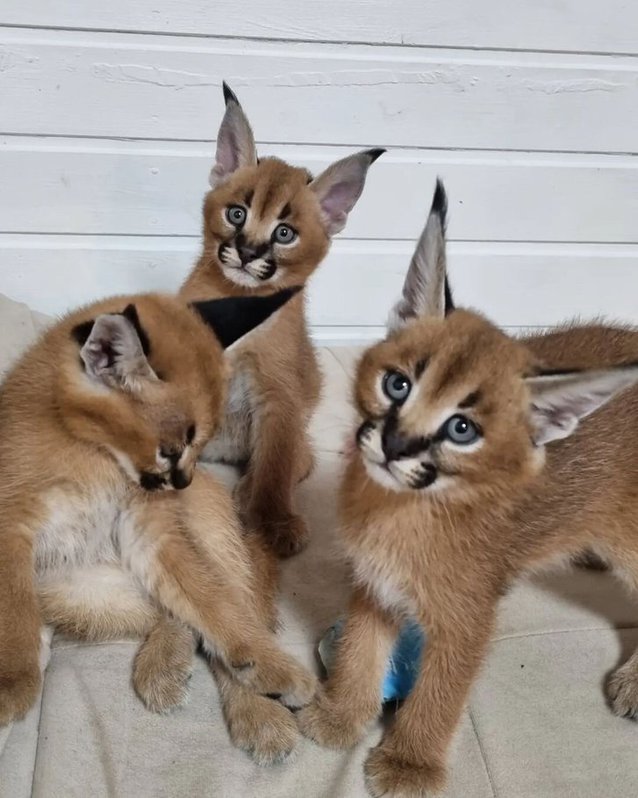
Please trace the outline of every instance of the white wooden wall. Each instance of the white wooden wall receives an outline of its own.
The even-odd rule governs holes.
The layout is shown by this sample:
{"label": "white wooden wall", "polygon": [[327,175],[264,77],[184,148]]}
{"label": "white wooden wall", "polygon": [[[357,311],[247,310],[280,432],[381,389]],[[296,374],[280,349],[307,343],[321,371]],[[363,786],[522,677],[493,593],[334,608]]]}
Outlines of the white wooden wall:
{"label": "white wooden wall", "polygon": [[238,94],[252,122],[262,152],[280,155],[317,171],[333,159],[360,147],[385,146],[390,151],[372,167],[364,196],[312,285],[311,315],[318,339],[354,341],[376,336],[402,280],[414,240],[422,225],[437,174],[444,178],[450,195],[450,269],[458,300],[477,305],[506,326],[549,325],[574,314],[602,314],[638,321],[638,1],[616,0],[244,0],[0,0],[0,291],[50,313],[105,294],[132,290],[175,289],[194,260],[199,245],[200,207],[223,107],[221,82],[224,77]]}

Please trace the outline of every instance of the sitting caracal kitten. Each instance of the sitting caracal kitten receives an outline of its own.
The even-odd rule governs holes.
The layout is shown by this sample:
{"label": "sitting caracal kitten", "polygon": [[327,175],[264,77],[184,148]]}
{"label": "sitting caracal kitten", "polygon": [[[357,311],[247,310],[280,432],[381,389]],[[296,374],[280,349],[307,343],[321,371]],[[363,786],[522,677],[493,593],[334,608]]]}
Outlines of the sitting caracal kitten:
{"label": "sitting caracal kitten", "polygon": [[[252,129],[234,93],[224,84],[226,110],[217,138],[216,161],[209,178],[212,189],[206,197],[203,210],[203,250],[198,262],[181,289],[181,296],[190,300],[230,296],[267,295],[282,287],[304,284],[327,254],[332,236],[344,229],[348,215],[363,190],[367,169],[383,153],[382,149],[367,150],[335,162],[314,180],[308,172],[272,157],[258,159]],[[302,548],[307,537],[306,523],[292,508],[293,487],[309,473],[314,459],[306,427],[320,395],[321,375],[306,326],[303,290],[278,315],[266,340],[251,339],[238,348],[224,424],[217,438],[205,453],[206,458],[246,466],[246,473],[239,484],[240,504],[249,526],[259,530],[280,556],[290,556]]]}
{"label": "sitting caracal kitten", "polygon": [[296,292],[289,288],[269,297],[213,300],[188,306],[174,297],[147,295],[107,299],[71,314],[45,333],[8,374],[0,393],[0,725],[21,717],[35,702],[41,683],[39,656],[42,625],[46,622],[72,636],[96,640],[149,633],[136,659],[134,684],[149,708],[166,710],[183,700],[193,652],[192,628],[215,659],[223,706],[234,740],[264,762],[283,758],[299,734],[289,710],[264,695],[279,694],[283,703],[297,706],[311,699],[315,679],[279,648],[261,608],[264,588],[254,570],[255,553],[243,534],[228,491],[210,474],[195,469],[197,458],[220,424],[226,395],[226,367],[222,351],[281,307]]}
{"label": "sitting caracal kitten", "polygon": [[[406,616],[415,617],[427,629],[428,639],[416,684],[378,746],[370,752],[365,763],[366,784],[372,796],[426,796],[443,788],[447,749],[488,646],[500,597],[524,569],[568,558],[588,548],[610,563],[633,588],[638,584],[638,506],[636,496],[638,437],[633,437],[638,401],[638,335],[633,334],[633,354],[623,366],[577,370],[547,370],[534,351],[534,338],[514,340],[476,312],[445,309],[445,192],[439,183],[430,215],[410,266],[400,300],[390,317],[388,338],[363,353],[355,380],[355,402],[362,419],[340,491],[343,538],[354,581],[348,617],[332,674],[321,693],[298,715],[303,733],[330,748],[354,746],[381,708],[380,684],[397,630]],[[609,695],[615,714],[638,718],[638,651],[610,678]],[[584,341],[592,337],[602,342],[603,326],[582,328]],[[547,337],[539,336],[549,360],[553,354]],[[576,339],[578,327],[568,331]]]}

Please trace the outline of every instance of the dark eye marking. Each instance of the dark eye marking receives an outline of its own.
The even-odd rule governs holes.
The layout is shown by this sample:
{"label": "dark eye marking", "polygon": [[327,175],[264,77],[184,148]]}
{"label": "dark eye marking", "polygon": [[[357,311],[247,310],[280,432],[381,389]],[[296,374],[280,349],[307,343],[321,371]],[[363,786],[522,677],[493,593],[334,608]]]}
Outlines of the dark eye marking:
{"label": "dark eye marking", "polygon": [[195,424],[191,424],[188,428],[186,435],[186,440],[187,444],[191,444],[195,436],[196,430]]}
{"label": "dark eye marking", "polygon": [[288,217],[291,213],[291,208],[290,203],[286,203],[286,204],[283,208],[279,216],[280,219],[284,219]]}
{"label": "dark eye marking", "polygon": [[416,363],[415,370],[415,376],[417,381],[423,373],[427,365],[428,360],[424,358],[420,360]]}
{"label": "dark eye marking", "polygon": [[246,194],[245,199],[245,204],[250,208],[251,204],[254,194],[254,190],[251,190]]}
{"label": "dark eye marking", "polygon": [[164,478],[157,474],[146,472],[142,472],[140,476],[140,484],[142,488],[148,491],[152,491],[160,489],[165,483]]}
{"label": "dark eye marking", "polygon": [[464,400],[460,402],[458,406],[462,409],[469,408],[475,406],[479,402],[481,398],[481,394],[479,390],[471,392]]}

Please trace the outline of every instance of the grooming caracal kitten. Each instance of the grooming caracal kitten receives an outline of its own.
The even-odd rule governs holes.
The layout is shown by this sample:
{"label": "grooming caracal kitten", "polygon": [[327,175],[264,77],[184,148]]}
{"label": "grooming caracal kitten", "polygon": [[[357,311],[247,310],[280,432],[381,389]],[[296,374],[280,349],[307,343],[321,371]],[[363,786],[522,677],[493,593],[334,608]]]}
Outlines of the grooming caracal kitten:
{"label": "grooming caracal kitten", "polygon": [[[272,157],[258,159],[252,129],[234,93],[224,84],[226,110],[217,138],[216,161],[210,175],[211,190],[206,197],[203,209],[203,250],[198,262],[180,291],[189,300],[227,296],[266,295],[282,287],[304,284],[327,254],[332,236],[344,229],[348,215],[363,190],[367,169],[383,153],[382,149],[365,150],[334,163],[315,179],[306,171]],[[319,398],[321,378],[317,360],[306,326],[303,290],[284,308],[272,326],[267,342],[253,339],[238,347],[224,424],[215,441],[206,449],[205,457],[247,467],[239,486],[240,506],[249,526],[260,531],[279,556],[289,556],[302,549],[307,537],[306,523],[292,508],[293,487],[310,472],[314,459],[306,426]]]}
{"label": "grooming caracal kitten", "polygon": [[[211,475],[195,468],[198,456],[219,425],[225,403],[227,374],[222,350],[267,318],[295,293],[290,288],[268,297],[214,300],[189,306],[176,298],[152,294],[107,299],[73,313],[51,328],[12,368],[0,391],[0,725],[20,717],[34,704],[40,687],[40,634],[45,622],[76,638],[96,640],[149,633],[136,658],[134,684],[147,706],[166,711],[184,698],[194,648],[193,629],[214,659],[223,705],[233,739],[262,762],[283,758],[299,734],[288,709],[263,695],[279,694],[283,703],[296,706],[308,701],[314,691],[314,678],[278,647],[262,607],[264,584],[258,552],[243,533],[228,491]],[[246,725],[247,720],[262,723],[262,731]]]}
{"label": "grooming caracal kitten", "polygon": [[[632,588],[638,587],[637,437],[634,433],[638,399],[638,334],[611,329],[609,339],[619,336],[625,343],[626,365],[591,370],[546,370],[534,350],[534,339],[514,340],[477,313],[454,309],[445,316],[445,192],[439,183],[430,215],[407,274],[402,297],[390,316],[388,338],[363,353],[355,380],[355,403],[362,419],[340,491],[343,540],[353,575],[353,593],[334,668],[325,687],[298,717],[304,734],[329,747],[352,747],[380,711],[380,685],[397,630],[406,615],[414,617],[427,629],[428,638],[417,682],[379,745],[370,752],[365,763],[366,785],[373,796],[425,797],[444,786],[447,749],[490,640],[499,599],[520,572],[591,549],[612,565]],[[615,714],[638,718],[638,656],[637,652],[609,679],[608,694]],[[604,349],[604,326],[583,327],[583,341],[594,340]],[[539,336],[548,358],[553,354],[545,336]]]}

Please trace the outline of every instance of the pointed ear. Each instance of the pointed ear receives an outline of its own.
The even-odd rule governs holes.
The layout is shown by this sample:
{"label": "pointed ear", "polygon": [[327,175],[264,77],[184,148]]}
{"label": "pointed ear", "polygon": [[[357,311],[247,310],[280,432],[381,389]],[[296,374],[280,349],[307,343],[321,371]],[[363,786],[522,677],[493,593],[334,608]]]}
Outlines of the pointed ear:
{"label": "pointed ear", "polygon": [[399,329],[413,319],[425,316],[442,316],[454,309],[453,301],[446,274],[446,237],[447,196],[442,181],[438,178],[431,207],[425,227],[419,239],[407,272],[402,291],[402,297],[390,313],[387,325],[389,333]]}
{"label": "pointed ear", "polygon": [[361,195],[369,166],[384,153],[384,149],[380,148],[363,151],[335,162],[310,183],[310,188],[315,192],[321,208],[323,226],[328,236],[333,236],[344,228],[348,215]]}
{"label": "pointed ear", "polygon": [[223,86],[226,109],[217,138],[216,159],[209,177],[210,186],[214,189],[226,180],[233,172],[242,167],[257,164],[257,153],[253,134],[247,118],[235,94],[224,81]]}
{"label": "pointed ear", "polygon": [[[73,335],[78,342],[82,343],[80,356],[88,376],[106,386],[119,388],[133,392],[139,389],[144,381],[156,381],[157,377],[148,362],[142,341],[136,327],[141,328],[135,307],[130,304],[122,314],[106,314],[98,316],[94,322],[87,322],[74,328]],[[143,337],[148,348],[148,339],[144,332]],[[134,315],[135,321],[129,319]]]}
{"label": "pointed ear", "polygon": [[212,300],[195,302],[190,305],[211,328],[224,349],[230,346],[264,322],[302,289],[298,287],[288,288],[264,297],[249,296],[239,297],[229,297]]}
{"label": "pointed ear", "polygon": [[530,408],[534,442],[538,445],[543,445],[554,440],[565,438],[573,433],[581,420],[606,403],[622,390],[638,382],[638,363],[609,369],[542,374],[525,378],[526,383],[530,390],[531,398]]}

